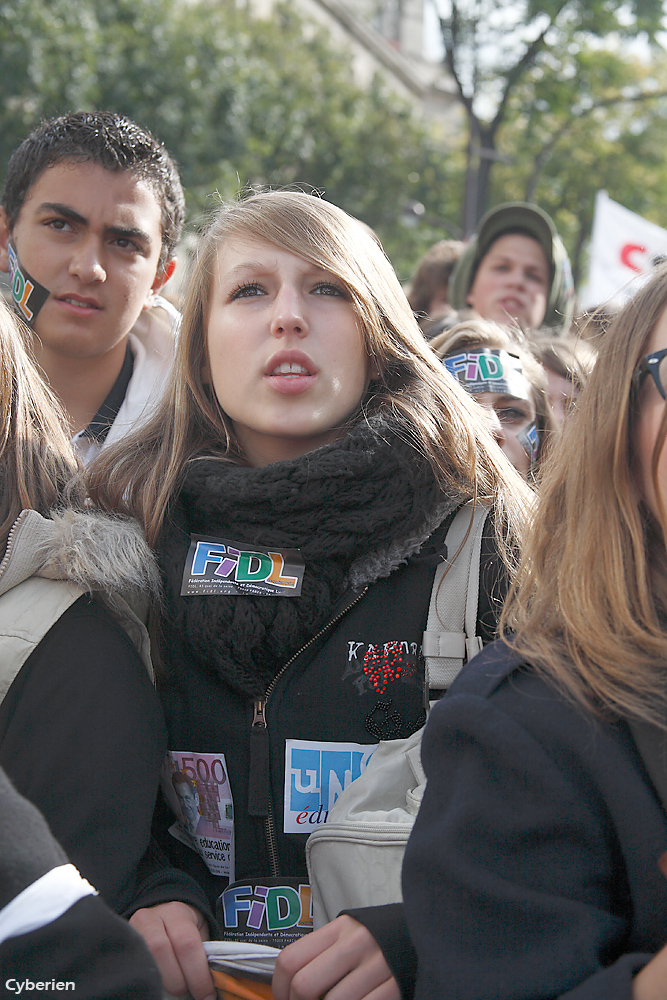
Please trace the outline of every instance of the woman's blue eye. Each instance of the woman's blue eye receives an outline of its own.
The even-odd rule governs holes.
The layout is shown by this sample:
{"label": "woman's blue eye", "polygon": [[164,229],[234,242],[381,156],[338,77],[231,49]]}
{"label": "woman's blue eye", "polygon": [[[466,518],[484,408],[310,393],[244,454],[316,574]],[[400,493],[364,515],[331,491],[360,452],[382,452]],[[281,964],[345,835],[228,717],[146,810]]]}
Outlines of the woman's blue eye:
{"label": "woman's blue eye", "polygon": [[346,291],[342,286],[329,282],[319,282],[312,291],[317,294],[344,297],[348,297]]}
{"label": "woman's blue eye", "polygon": [[250,297],[261,294],[263,290],[257,283],[244,283],[239,286],[232,292],[231,299],[233,301],[241,298]]}

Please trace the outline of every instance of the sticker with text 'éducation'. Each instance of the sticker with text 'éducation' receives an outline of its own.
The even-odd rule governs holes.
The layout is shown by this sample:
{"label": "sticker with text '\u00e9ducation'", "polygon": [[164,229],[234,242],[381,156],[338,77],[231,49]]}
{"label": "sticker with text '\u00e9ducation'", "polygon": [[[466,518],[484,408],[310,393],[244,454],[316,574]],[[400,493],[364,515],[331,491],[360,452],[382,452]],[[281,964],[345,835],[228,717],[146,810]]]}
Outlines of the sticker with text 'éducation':
{"label": "sticker with text '\u00e9ducation'", "polygon": [[305,564],[298,549],[256,549],[235,541],[192,534],[182,582],[181,596],[216,595],[298,597],[301,593]]}
{"label": "sticker with text '\u00e9ducation'", "polygon": [[311,833],[315,827],[326,823],[330,810],[342,792],[363,773],[377,745],[296,740],[290,738],[286,741],[283,833]]}

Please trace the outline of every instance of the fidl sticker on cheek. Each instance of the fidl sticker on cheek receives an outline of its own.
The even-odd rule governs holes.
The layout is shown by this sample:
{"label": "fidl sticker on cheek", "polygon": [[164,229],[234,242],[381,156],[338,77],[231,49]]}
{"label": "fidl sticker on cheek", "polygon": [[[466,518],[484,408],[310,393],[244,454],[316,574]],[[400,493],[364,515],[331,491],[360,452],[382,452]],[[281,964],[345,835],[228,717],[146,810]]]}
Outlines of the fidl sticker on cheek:
{"label": "fidl sticker on cheek", "polygon": [[50,293],[23,269],[13,244],[9,240],[8,247],[8,256],[12,295],[15,307],[18,312],[25,322],[32,325],[36,317]]}

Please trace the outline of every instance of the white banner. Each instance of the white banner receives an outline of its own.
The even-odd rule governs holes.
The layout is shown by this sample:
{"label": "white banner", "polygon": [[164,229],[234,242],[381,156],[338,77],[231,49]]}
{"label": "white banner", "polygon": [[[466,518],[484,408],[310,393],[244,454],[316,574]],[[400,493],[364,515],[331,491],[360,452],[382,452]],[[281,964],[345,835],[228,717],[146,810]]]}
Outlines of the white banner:
{"label": "white banner", "polygon": [[595,211],[589,254],[588,284],[580,290],[579,299],[583,309],[605,304],[620,305],[630,297],[648,276],[653,268],[663,257],[667,258],[667,230],[647,220],[610,199],[605,191],[599,191],[596,196]]}

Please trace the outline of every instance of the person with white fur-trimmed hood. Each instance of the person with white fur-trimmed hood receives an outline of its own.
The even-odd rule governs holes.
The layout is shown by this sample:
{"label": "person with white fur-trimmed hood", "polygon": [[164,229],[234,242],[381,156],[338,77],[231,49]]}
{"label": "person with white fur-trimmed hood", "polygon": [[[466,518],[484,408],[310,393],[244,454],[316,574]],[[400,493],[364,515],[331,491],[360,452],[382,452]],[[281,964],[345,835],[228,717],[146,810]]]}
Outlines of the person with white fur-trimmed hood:
{"label": "person with white fur-trimmed hood", "polygon": [[85,494],[75,478],[80,467],[67,441],[60,412],[25,351],[22,332],[8,310],[0,306],[0,552],[4,553],[0,566],[0,764],[20,793],[40,809],[70,859],[113,909],[121,913],[133,898],[137,868],[147,846],[165,740],[161,709],[152,682],[146,630],[126,599],[157,592],[155,563],[136,522],[83,509]]}

